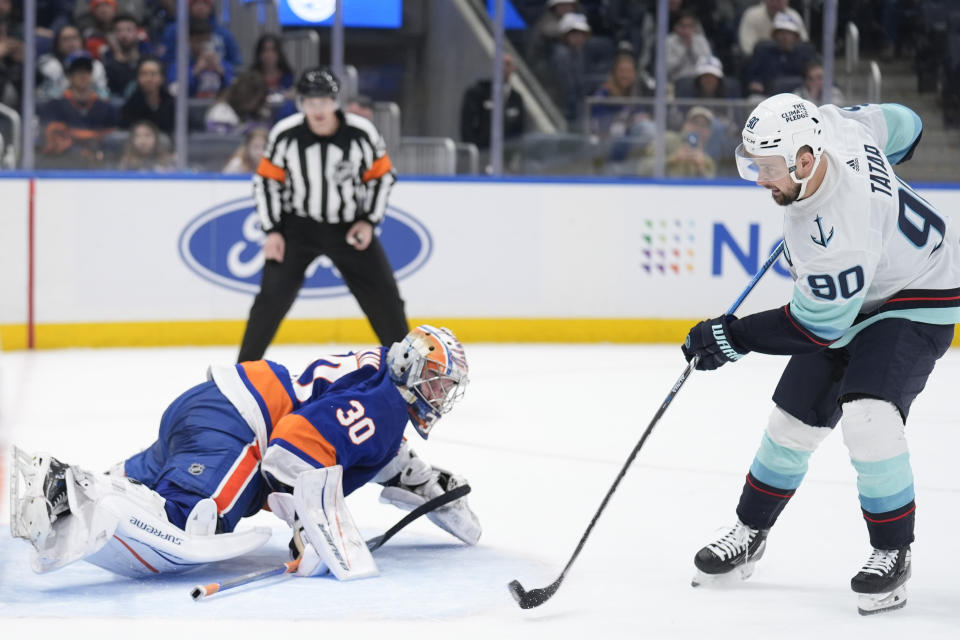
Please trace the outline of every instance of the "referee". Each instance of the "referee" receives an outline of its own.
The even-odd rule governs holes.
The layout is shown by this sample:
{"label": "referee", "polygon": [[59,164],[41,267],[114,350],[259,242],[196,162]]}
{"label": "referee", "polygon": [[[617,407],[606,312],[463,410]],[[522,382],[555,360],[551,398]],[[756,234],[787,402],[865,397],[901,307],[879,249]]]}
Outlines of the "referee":
{"label": "referee", "polygon": [[383,220],[390,189],[396,178],[382,138],[370,121],[354,114],[345,114],[338,105],[339,81],[328,69],[315,68],[304,71],[296,85],[299,113],[281,120],[272,129],[254,179],[254,190],[261,226],[266,235],[264,246],[265,262],[260,289],[250,313],[237,361],[260,360],[301,289],[308,265],[320,255],[326,255],[338,270],[384,346],[401,341],[409,330],[404,308],[390,264],[374,232],[374,226]]}

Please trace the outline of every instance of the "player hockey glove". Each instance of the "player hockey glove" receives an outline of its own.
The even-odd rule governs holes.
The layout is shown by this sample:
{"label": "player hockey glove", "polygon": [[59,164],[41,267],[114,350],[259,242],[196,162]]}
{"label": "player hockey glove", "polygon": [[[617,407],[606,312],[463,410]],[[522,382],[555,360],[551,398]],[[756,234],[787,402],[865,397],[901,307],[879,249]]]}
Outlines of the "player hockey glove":
{"label": "player hockey glove", "polygon": [[732,341],[730,330],[730,323],[736,320],[736,316],[726,315],[720,317],[700,322],[690,330],[681,348],[685,357],[689,363],[696,355],[699,359],[696,366],[696,370],[714,370],[729,362],[738,360],[746,354],[747,350],[741,348]]}

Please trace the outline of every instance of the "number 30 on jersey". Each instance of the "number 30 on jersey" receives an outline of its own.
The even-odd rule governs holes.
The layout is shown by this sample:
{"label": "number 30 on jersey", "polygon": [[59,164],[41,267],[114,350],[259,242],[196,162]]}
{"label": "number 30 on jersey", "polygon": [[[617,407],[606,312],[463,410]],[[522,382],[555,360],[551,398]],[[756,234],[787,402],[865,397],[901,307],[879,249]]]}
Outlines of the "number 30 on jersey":
{"label": "number 30 on jersey", "polygon": [[344,412],[343,408],[337,409],[336,416],[341,425],[348,428],[348,433],[351,440],[354,444],[360,445],[375,434],[375,424],[371,417],[365,417],[365,408],[358,400],[350,400],[349,403],[351,408]]}

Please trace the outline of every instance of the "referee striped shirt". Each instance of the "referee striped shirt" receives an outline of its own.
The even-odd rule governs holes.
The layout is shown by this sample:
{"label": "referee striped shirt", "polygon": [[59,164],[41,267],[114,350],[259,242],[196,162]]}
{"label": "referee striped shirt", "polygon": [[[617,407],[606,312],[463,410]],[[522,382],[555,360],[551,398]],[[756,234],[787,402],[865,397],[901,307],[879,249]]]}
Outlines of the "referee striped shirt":
{"label": "referee striped shirt", "polygon": [[340,124],[333,136],[321,137],[311,131],[302,113],[295,114],[278,122],[271,130],[265,151],[254,178],[255,199],[263,232],[279,231],[284,215],[294,215],[324,223],[350,223],[363,219],[375,225],[383,220],[389,191],[396,179],[396,174],[386,150],[384,141],[372,123],[363,117],[338,110],[336,114]]}

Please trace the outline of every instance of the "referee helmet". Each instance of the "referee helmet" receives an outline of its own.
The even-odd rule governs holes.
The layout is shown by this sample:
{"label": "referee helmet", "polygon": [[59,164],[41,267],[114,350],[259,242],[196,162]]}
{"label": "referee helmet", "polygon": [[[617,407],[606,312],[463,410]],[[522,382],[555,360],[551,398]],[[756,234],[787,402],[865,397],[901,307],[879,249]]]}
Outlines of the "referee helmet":
{"label": "referee helmet", "polygon": [[305,70],[301,75],[296,84],[296,92],[301,97],[329,97],[337,101],[340,91],[340,82],[332,71],[326,68],[315,67]]}

